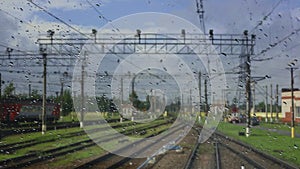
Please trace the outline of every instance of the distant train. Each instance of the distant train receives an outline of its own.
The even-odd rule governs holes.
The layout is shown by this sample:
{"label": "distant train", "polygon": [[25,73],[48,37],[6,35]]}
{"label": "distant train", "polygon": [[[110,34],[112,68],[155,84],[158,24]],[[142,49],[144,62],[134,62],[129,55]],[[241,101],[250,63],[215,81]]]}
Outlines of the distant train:
{"label": "distant train", "polygon": [[[28,100],[6,99],[8,100],[1,100],[0,103],[0,121],[4,123],[10,122],[14,122],[35,121],[40,121],[42,116],[42,101],[30,100],[29,100]],[[48,101],[47,100],[46,107],[46,117],[47,121],[51,121],[58,120],[60,116],[60,106],[59,104]]]}

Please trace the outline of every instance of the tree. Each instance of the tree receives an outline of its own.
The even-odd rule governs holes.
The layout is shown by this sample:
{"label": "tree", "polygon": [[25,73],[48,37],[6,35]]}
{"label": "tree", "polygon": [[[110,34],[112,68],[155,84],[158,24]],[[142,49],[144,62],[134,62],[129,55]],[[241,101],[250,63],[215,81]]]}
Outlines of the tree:
{"label": "tree", "polygon": [[16,90],[15,89],[14,85],[11,81],[8,86],[4,89],[4,97],[10,97],[14,94],[12,93]]}
{"label": "tree", "polygon": [[101,112],[116,112],[117,110],[116,106],[113,102],[113,100],[108,98],[103,95],[100,97],[96,97],[98,107]]}
{"label": "tree", "polygon": [[134,107],[138,110],[145,111],[149,109],[150,107],[150,96],[148,95],[147,94],[146,101],[143,101],[139,100],[139,99],[135,91],[134,91],[129,95],[129,99],[132,103]]}
{"label": "tree", "polygon": [[38,90],[34,89],[33,89],[31,93],[31,96],[29,96],[33,99],[42,99],[42,97],[38,92]]}
{"label": "tree", "polygon": [[72,96],[71,95],[71,91],[69,90],[65,90],[62,97],[61,96],[62,101],[61,99],[62,103],[61,101],[62,105],[61,105],[62,107],[62,115],[65,116],[67,115],[73,111],[74,111]]}
{"label": "tree", "polygon": [[263,102],[259,102],[256,106],[256,110],[261,112],[265,112],[265,103]]}

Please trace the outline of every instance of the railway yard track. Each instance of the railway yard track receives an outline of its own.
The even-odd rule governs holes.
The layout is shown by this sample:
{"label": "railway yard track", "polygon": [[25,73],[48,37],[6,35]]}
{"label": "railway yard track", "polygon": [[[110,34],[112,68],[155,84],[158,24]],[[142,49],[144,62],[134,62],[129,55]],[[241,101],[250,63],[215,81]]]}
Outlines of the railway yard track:
{"label": "railway yard track", "polygon": [[[110,141],[113,137],[108,136],[104,138],[99,138],[95,140],[87,139],[82,140],[74,143],[47,150],[43,151],[35,152],[31,152],[21,156],[0,161],[0,168],[21,168],[28,167],[37,163],[57,157],[65,155],[69,153],[75,152],[86,148],[94,146],[98,143]],[[33,146],[39,144],[43,144],[43,143],[55,141],[55,139],[52,139],[38,142],[34,140],[30,140],[16,143],[8,145],[2,145],[2,148],[6,147],[6,151],[14,151],[21,148],[26,147]],[[131,129],[119,132],[125,135],[131,135],[137,133],[141,133],[146,130],[156,128],[171,123],[171,119],[161,123],[155,123],[155,124]],[[71,133],[63,137],[74,137],[79,135],[84,134],[83,130],[82,132],[77,132]],[[113,127],[117,128],[122,128],[127,124],[122,125],[122,123]],[[100,129],[91,129],[90,133],[91,132],[96,132]],[[155,134],[161,133],[163,131],[157,131]],[[99,130],[106,130],[103,128]]]}
{"label": "railway yard track", "polygon": [[[198,138],[201,127],[194,127],[180,143],[181,151],[173,150],[167,150],[157,154],[149,158],[134,158],[143,152],[156,146],[156,142],[143,142],[143,138],[134,144],[141,147],[139,151],[135,152],[129,157],[123,157],[118,155],[114,152],[107,152],[89,159],[67,168],[85,169],[86,168],[137,168],[141,169],[158,168],[162,168],[208,169],[216,168],[218,169],[237,168],[278,169],[284,168],[289,169],[295,169],[300,168],[267,154],[239,141],[232,139],[216,131],[212,137],[202,144],[198,143]],[[30,152],[25,155],[5,160],[0,161],[0,168],[40,168],[56,157],[63,156],[86,148],[95,146],[99,143],[107,142],[114,137],[106,136],[108,137],[99,138],[95,140],[85,139],[69,144],[46,150],[37,152]],[[34,140],[29,140],[12,144],[1,145],[0,149],[10,153],[21,149],[24,147],[28,147],[49,142],[55,142],[57,138],[53,138],[42,142],[38,142]],[[134,135],[134,133],[140,133],[146,130],[151,129],[170,124],[172,120],[164,122],[122,131],[120,133],[127,135]],[[72,138],[78,136],[85,135],[84,131],[65,134],[62,138]],[[131,149],[133,145],[128,145],[114,151],[119,152],[127,151]],[[127,125],[126,122],[112,125],[113,128],[120,129]],[[163,133],[159,129],[156,133],[146,137],[146,138]],[[172,130],[180,130],[185,126],[177,126]],[[170,130],[162,139],[173,133]],[[97,132],[97,129],[90,129],[90,132]],[[102,130],[106,130],[104,126]]]}
{"label": "railway yard track", "polygon": [[[41,124],[37,123],[21,124],[16,123],[9,126],[5,125],[2,125],[1,127],[2,129],[0,134],[0,138],[4,138],[4,137],[17,134],[21,134],[35,132],[40,132],[41,130]],[[80,126],[79,122],[61,122],[59,123],[51,123],[47,125],[47,130],[54,130],[68,128],[78,127]],[[107,122],[110,123],[118,122],[120,120],[118,119],[106,119]],[[95,123],[96,121],[95,122],[91,121],[90,123]],[[125,119],[124,121],[126,121]]]}
{"label": "railway yard track", "polygon": [[[143,139],[139,141],[135,142],[135,146],[137,146],[141,145],[138,151],[132,153],[130,157],[123,157],[116,155],[113,153],[108,153],[105,155],[97,158],[82,165],[77,167],[77,169],[94,168],[111,168],[109,169],[118,168],[136,168],[146,159],[140,158],[131,158],[137,156],[138,156],[145,151],[154,147],[158,143],[156,142],[151,142],[145,143]],[[161,138],[162,139],[163,139],[173,134],[173,132],[183,129],[186,126],[180,125],[175,127]],[[132,148],[132,144],[128,146],[123,147],[120,149],[116,150],[117,152],[128,151]]]}
{"label": "railway yard track", "polygon": [[[220,133],[215,133],[214,140],[219,146],[220,158],[221,163],[220,168],[246,168],[269,169],[269,168],[276,169],[280,169],[284,168],[289,169],[295,169],[299,168],[299,167],[289,164],[284,161],[267,154],[248,145],[238,141],[229,138]],[[229,160],[232,159],[232,158],[237,160]]]}
{"label": "railway yard track", "polygon": [[[270,169],[268,168],[277,169],[299,169],[299,167],[289,164],[284,161],[267,154],[239,141],[230,138],[216,131],[209,140],[202,144],[196,143],[188,161],[185,166],[186,169],[193,169],[197,168],[204,169],[210,169],[214,168],[219,169],[225,169],[229,168],[231,169],[235,168],[240,169],[250,168],[261,169]],[[205,151],[201,151],[202,148]]]}

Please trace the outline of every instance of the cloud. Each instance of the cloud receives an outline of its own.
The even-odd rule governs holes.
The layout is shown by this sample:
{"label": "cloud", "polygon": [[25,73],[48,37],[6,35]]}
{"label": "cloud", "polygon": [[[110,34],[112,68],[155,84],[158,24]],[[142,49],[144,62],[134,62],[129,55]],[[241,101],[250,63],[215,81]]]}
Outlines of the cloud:
{"label": "cloud", "polygon": [[[292,0],[290,6],[285,0],[275,9],[271,15],[264,19],[264,18],[273,8],[278,1],[270,0],[259,1],[247,0],[243,1],[237,0],[228,0],[224,1],[216,0],[204,1],[205,13],[205,21],[207,30],[214,29],[215,33],[241,33],[246,29],[252,30],[262,19],[264,23],[253,32],[257,35],[256,53],[267,48],[290,33],[295,29],[300,28],[300,6]],[[0,10],[1,21],[0,34],[1,42],[23,50],[33,50],[37,51],[38,47],[35,43],[38,37],[49,29],[55,30],[55,34],[64,34],[72,31],[69,27],[46,15],[27,1],[12,0],[0,1],[0,8],[21,19],[21,21],[6,14]],[[259,58],[275,57],[273,60],[265,62],[252,62],[253,75],[268,75],[272,76],[271,82],[278,83],[283,87],[288,86],[287,72],[284,67],[291,59],[299,57],[296,53],[300,53],[299,47],[291,48],[297,45],[300,40],[299,34],[295,34],[289,39],[276,47],[271,47],[273,48]],[[80,10],[80,12],[88,13],[87,16],[95,16],[95,13],[86,1],[72,0],[60,0],[40,1],[35,0],[34,2],[39,4],[55,14],[62,16],[62,19],[69,21],[65,18],[76,20],[79,14],[74,12]],[[190,21],[196,25],[199,25],[199,20],[196,11],[195,1],[177,0],[176,2],[184,4],[182,8],[178,8],[172,9],[171,6],[169,11],[178,16],[182,17]],[[94,25],[98,24],[91,18],[86,19],[92,20],[90,25],[85,26],[78,21],[78,24],[68,22],[74,27],[82,32],[90,33],[93,28],[99,29]],[[134,2],[129,0],[103,0],[99,7],[105,6],[108,10],[114,11],[116,3],[123,1]],[[143,32],[149,32],[157,29],[156,25],[150,22],[144,23]],[[124,10],[120,8],[120,13],[129,12],[131,8],[136,10],[137,6],[132,6],[128,5]],[[239,59],[232,59],[232,65],[235,66],[239,64]],[[174,27],[173,32],[180,32],[182,28]],[[261,81],[262,86],[271,81]],[[97,0],[90,0],[91,3],[96,5]],[[118,16],[119,11],[115,11],[113,16]],[[152,9],[156,11],[165,11],[165,9]],[[137,28],[127,30],[133,30],[138,29],[138,25],[132,25]],[[160,30],[163,32],[168,32],[172,30]],[[112,17],[109,14],[108,18]],[[152,6],[154,2],[151,2]]]}
{"label": "cloud", "polygon": [[[43,6],[44,6],[48,9],[55,9],[64,11],[75,10],[84,10],[88,8],[90,6],[85,1],[79,0],[48,0],[47,3],[39,4]],[[36,1],[36,3],[41,3],[37,1]]]}

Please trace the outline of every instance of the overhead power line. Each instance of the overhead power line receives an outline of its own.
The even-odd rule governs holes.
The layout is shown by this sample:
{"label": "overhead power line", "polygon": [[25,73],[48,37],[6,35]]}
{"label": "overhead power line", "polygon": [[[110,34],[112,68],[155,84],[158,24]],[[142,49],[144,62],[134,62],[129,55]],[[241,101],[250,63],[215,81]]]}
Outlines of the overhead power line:
{"label": "overhead power line", "polygon": [[270,50],[277,46],[291,37],[299,33],[297,32],[300,32],[300,28],[296,29],[286,36],[280,40],[274,43],[269,45],[270,46],[262,50],[251,59],[259,57],[260,55],[264,54]]}
{"label": "overhead power line", "polygon": [[60,22],[64,24],[76,32],[84,36],[85,36],[87,35],[83,33],[74,27],[63,20],[56,16],[50,12],[48,11],[44,8],[35,3],[31,0],[26,0],[31,3],[35,6],[40,9],[47,14],[54,18]]}
{"label": "overhead power line", "polygon": [[264,22],[274,11],[281,3],[283,0],[279,0],[275,5],[275,7],[274,5],[270,12],[265,15],[258,23],[250,32],[252,32],[257,29],[257,28],[263,24],[263,20]]}
{"label": "overhead power line", "polygon": [[92,10],[95,10],[100,17],[101,15],[102,20],[103,19],[113,27],[113,29],[117,30],[119,33],[119,29],[114,26],[111,22],[111,20],[110,20],[103,15],[102,12],[101,12],[88,0],[85,1],[94,9]]}

